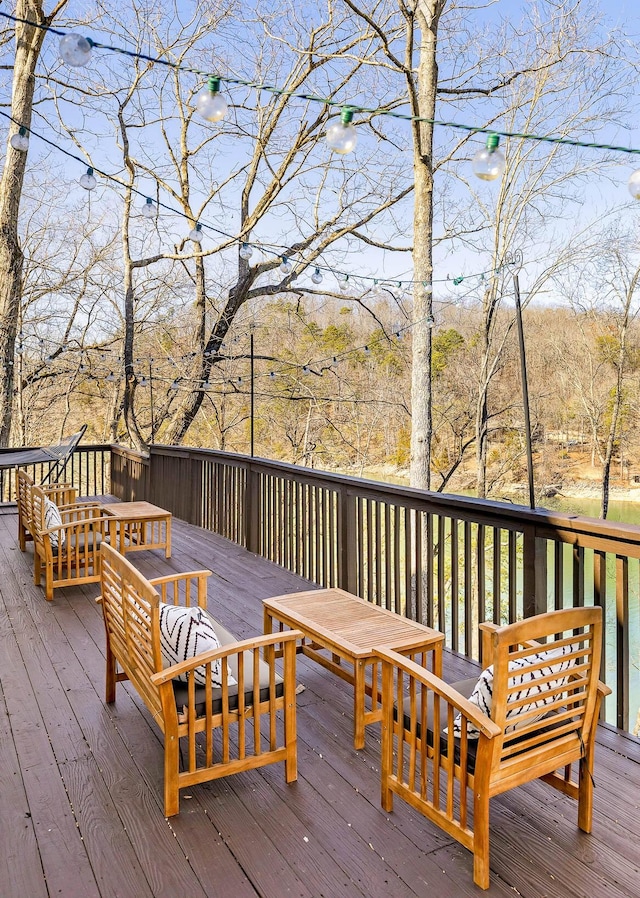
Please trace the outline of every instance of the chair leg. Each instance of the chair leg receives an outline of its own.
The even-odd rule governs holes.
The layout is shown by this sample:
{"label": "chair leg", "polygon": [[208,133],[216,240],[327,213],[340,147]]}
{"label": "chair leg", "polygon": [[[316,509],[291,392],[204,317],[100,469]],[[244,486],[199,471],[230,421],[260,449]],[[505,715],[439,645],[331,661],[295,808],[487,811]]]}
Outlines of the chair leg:
{"label": "chair leg", "polygon": [[592,829],[593,803],[593,781],[592,776],[594,753],[593,739],[588,747],[585,757],[580,760],[578,774],[579,778],[578,793],[578,825],[581,830],[586,833],[591,833]]}
{"label": "chair leg", "polygon": [[18,533],[19,547],[22,552],[26,552],[26,531],[24,527],[20,524],[18,529]]}
{"label": "chair leg", "polygon": [[474,883],[484,890],[490,887],[490,853],[489,830],[489,800],[484,793],[480,794],[476,793],[474,800],[474,823],[473,827],[474,833],[473,842],[474,864]]}

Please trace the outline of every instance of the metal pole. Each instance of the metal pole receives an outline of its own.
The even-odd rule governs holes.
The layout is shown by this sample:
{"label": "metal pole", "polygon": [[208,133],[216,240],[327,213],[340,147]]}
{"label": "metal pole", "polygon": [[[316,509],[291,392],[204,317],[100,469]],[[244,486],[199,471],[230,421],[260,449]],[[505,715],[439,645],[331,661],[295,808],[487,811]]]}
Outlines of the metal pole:
{"label": "metal pole", "polygon": [[151,429],[151,438],[150,442],[153,443],[154,441],[154,433],[155,429],[154,418],[153,387],[152,378],[152,364],[149,358],[149,379],[150,401]]}
{"label": "metal pole", "polygon": [[519,251],[514,257],[514,263],[517,267],[513,274],[516,314],[519,342],[524,418],[527,456],[529,499],[530,508],[535,510],[535,498],[531,431],[528,390],[528,383],[524,337],[518,273],[522,263],[522,255]]}
{"label": "metal pole", "polygon": [[254,455],[254,421],[255,407],[254,384],[254,338],[253,327],[250,332],[250,454],[252,458]]}

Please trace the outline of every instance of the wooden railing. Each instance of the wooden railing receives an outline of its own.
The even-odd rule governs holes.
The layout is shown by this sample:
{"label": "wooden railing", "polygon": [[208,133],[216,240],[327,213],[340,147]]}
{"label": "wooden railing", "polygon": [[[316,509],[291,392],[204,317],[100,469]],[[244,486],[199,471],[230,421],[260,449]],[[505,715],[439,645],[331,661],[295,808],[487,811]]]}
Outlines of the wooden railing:
{"label": "wooden railing", "polygon": [[504,623],[554,608],[595,604],[602,605],[607,625],[602,675],[614,691],[606,710],[607,720],[628,731],[633,726],[640,703],[640,527],[483,500],[428,492],[312,470],[282,463],[207,450],[153,446],[148,457],[113,447],[112,491],[122,499],[146,498],[186,521],[207,528],[321,586],[339,586],[380,605],[443,630],[449,647],[481,661],[477,624],[484,619]]}
{"label": "wooden railing", "polygon": [[[69,483],[77,489],[80,496],[97,496],[107,494],[110,490],[110,475],[111,449],[109,445],[83,445],[77,446],[54,479]],[[0,469],[0,502],[16,502],[15,487],[15,468]],[[48,482],[50,470],[58,462],[52,461],[33,464],[20,465],[36,483]],[[0,452],[0,464],[3,459]]]}

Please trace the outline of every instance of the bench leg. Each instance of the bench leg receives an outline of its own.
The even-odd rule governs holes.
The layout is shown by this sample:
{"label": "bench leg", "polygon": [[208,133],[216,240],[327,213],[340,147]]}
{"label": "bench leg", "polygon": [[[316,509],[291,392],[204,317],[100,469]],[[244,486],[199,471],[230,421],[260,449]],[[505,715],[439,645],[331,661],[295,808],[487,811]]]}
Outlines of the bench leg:
{"label": "bench leg", "polygon": [[179,814],[179,788],[178,784],[179,762],[179,739],[177,735],[169,735],[165,733],[164,776],[164,813],[166,818]]}
{"label": "bench leg", "polygon": [[490,861],[489,822],[489,800],[485,793],[481,794],[476,793],[474,803],[473,846],[474,862],[473,866],[474,872],[474,883],[483,889],[489,888],[490,880]]}

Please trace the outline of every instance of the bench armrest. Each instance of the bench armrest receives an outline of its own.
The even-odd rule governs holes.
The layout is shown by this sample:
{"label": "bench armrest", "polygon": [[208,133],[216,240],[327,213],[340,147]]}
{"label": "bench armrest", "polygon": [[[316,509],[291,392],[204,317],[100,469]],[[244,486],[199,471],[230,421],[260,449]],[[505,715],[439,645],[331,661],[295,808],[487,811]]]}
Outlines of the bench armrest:
{"label": "bench armrest", "polygon": [[149,583],[159,592],[162,603],[179,604],[189,606],[193,604],[191,597],[195,597],[198,606],[207,609],[207,581],[212,572],[208,570],[201,570],[167,575],[149,579]]}
{"label": "bench armrest", "polygon": [[217,649],[213,649],[173,665],[150,676],[151,681],[155,686],[159,686],[188,672],[206,664],[235,654],[273,646],[279,644],[302,639],[303,635],[300,631],[287,631],[283,633],[270,634],[244,640],[222,646]]}

